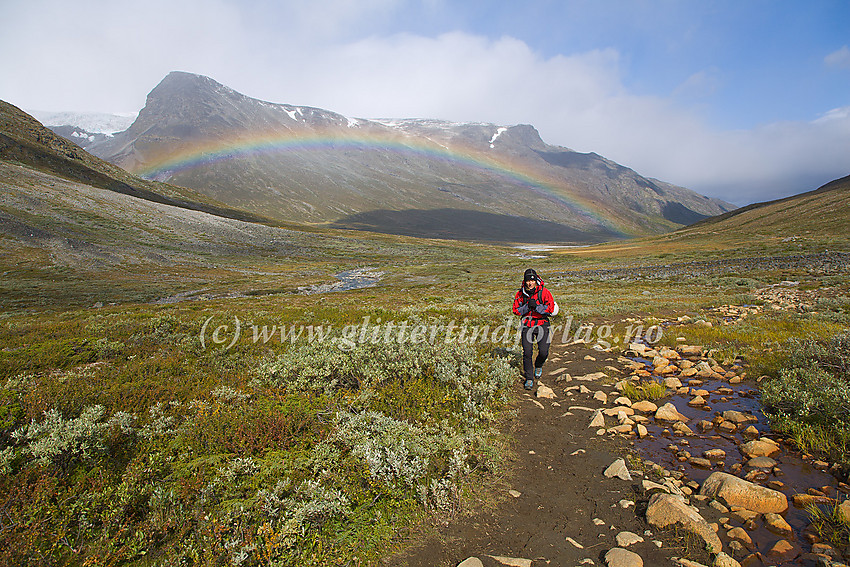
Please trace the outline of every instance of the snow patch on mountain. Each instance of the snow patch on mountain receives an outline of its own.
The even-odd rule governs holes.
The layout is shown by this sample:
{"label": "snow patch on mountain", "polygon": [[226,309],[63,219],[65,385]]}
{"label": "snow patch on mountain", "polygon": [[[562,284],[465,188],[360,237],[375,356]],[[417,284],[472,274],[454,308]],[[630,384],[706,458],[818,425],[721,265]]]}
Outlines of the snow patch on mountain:
{"label": "snow patch on mountain", "polygon": [[499,127],[496,131],[492,137],[489,142],[489,146],[491,149],[495,147],[494,143],[497,139],[503,132],[507,131],[507,127]]}
{"label": "snow patch on mountain", "polygon": [[71,126],[85,131],[91,134],[102,134],[111,135],[126,130],[136,119],[138,112],[126,113],[106,113],[63,111],[59,112],[30,110],[26,111],[46,126]]}

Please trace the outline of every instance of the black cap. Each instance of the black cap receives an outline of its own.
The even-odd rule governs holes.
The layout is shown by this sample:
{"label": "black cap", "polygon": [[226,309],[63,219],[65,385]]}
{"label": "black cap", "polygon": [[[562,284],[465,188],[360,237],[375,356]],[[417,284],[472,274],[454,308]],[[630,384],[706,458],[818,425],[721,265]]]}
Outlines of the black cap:
{"label": "black cap", "polygon": [[532,279],[536,281],[539,281],[539,277],[534,269],[528,268],[524,273],[523,281],[527,281]]}

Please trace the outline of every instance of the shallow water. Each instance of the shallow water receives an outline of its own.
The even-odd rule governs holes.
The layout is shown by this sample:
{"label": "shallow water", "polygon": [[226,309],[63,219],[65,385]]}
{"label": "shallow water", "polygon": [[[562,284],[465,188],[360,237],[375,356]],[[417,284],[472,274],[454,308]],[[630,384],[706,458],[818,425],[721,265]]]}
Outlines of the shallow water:
{"label": "shallow water", "polygon": [[[644,424],[651,435],[635,441],[635,447],[644,459],[650,460],[671,471],[683,471],[686,477],[701,484],[712,472],[723,471],[742,477],[751,469],[744,466],[747,460],[738,449],[739,445],[753,438],[743,436],[743,430],[750,425],[754,426],[762,437],[771,437],[780,444],[780,452],[772,456],[781,472],[776,474],[769,470],[765,479],[753,481],[765,487],[768,481],[780,481],[785,485],[779,489],[788,498],[789,508],[782,515],[795,532],[791,540],[807,551],[811,548],[803,537],[803,532],[809,525],[809,516],[805,511],[794,507],[791,497],[798,493],[806,493],[809,488],[830,487],[832,498],[840,493],[837,479],[830,473],[818,470],[778,436],[771,433],[768,419],[764,415],[757,390],[746,383],[732,384],[721,380],[681,379],[684,386],[690,386],[690,390],[703,389],[710,392],[705,405],[700,407],[689,406],[688,402],[694,398],[694,394],[675,394],[657,401],[659,406],[669,401],[690,420],[686,423],[695,433],[690,436],[677,435],[672,429],[651,419]],[[714,428],[702,433],[695,425],[701,420],[711,421],[715,416],[727,410],[734,410],[755,415],[759,422],[745,424],[732,433],[721,432]],[[704,450],[721,448],[727,454],[721,462],[713,461],[710,469],[695,466],[686,461],[680,462],[675,452],[668,449],[672,444],[696,457],[703,457]],[[748,531],[758,552],[766,553],[781,537],[767,530],[761,517],[756,523],[756,528]],[[721,527],[720,535],[725,545],[729,543],[725,535],[728,530]],[[645,359],[631,358],[647,365],[650,370],[653,366]],[[663,377],[655,376],[643,379],[663,381]],[[715,394],[721,387],[732,393]],[[735,473],[734,465],[740,465],[744,468]],[[814,562],[803,561],[801,565],[815,565]],[[734,528],[738,523],[731,519],[730,524]]]}

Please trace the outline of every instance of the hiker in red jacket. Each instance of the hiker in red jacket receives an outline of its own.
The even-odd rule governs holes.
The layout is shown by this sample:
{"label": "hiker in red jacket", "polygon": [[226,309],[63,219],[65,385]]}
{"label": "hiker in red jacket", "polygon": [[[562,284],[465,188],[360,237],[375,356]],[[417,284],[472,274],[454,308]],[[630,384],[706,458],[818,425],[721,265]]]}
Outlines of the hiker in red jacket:
{"label": "hiker in red jacket", "polygon": [[[534,379],[542,377],[542,367],[548,356],[551,337],[549,318],[555,310],[555,303],[552,295],[549,290],[545,288],[542,280],[534,269],[526,269],[523,278],[523,282],[514,299],[513,306],[513,312],[522,318],[521,340],[523,349],[524,388],[530,391],[534,385]],[[533,349],[534,342],[538,344],[538,354],[532,365]]]}

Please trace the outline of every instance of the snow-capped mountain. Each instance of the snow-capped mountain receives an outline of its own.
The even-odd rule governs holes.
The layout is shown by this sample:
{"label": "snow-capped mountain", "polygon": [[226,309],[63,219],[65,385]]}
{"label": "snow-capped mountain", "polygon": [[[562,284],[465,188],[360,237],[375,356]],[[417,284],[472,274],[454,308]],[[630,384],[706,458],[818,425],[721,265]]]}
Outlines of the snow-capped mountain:
{"label": "snow-capped mountain", "polygon": [[231,206],[283,220],[420,235],[522,241],[592,242],[625,236],[663,232],[732,209],[730,205],[639,174],[593,153],[585,154],[545,143],[533,126],[450,122],[434,120],[352,118],[324,109],[261,101],[241,94],[209,78],[185,72],[172,72],[148,95],[146,104],[130,127],[112,137],[91,141],[86,148],[96,155],[143,176],[193,188]]}

